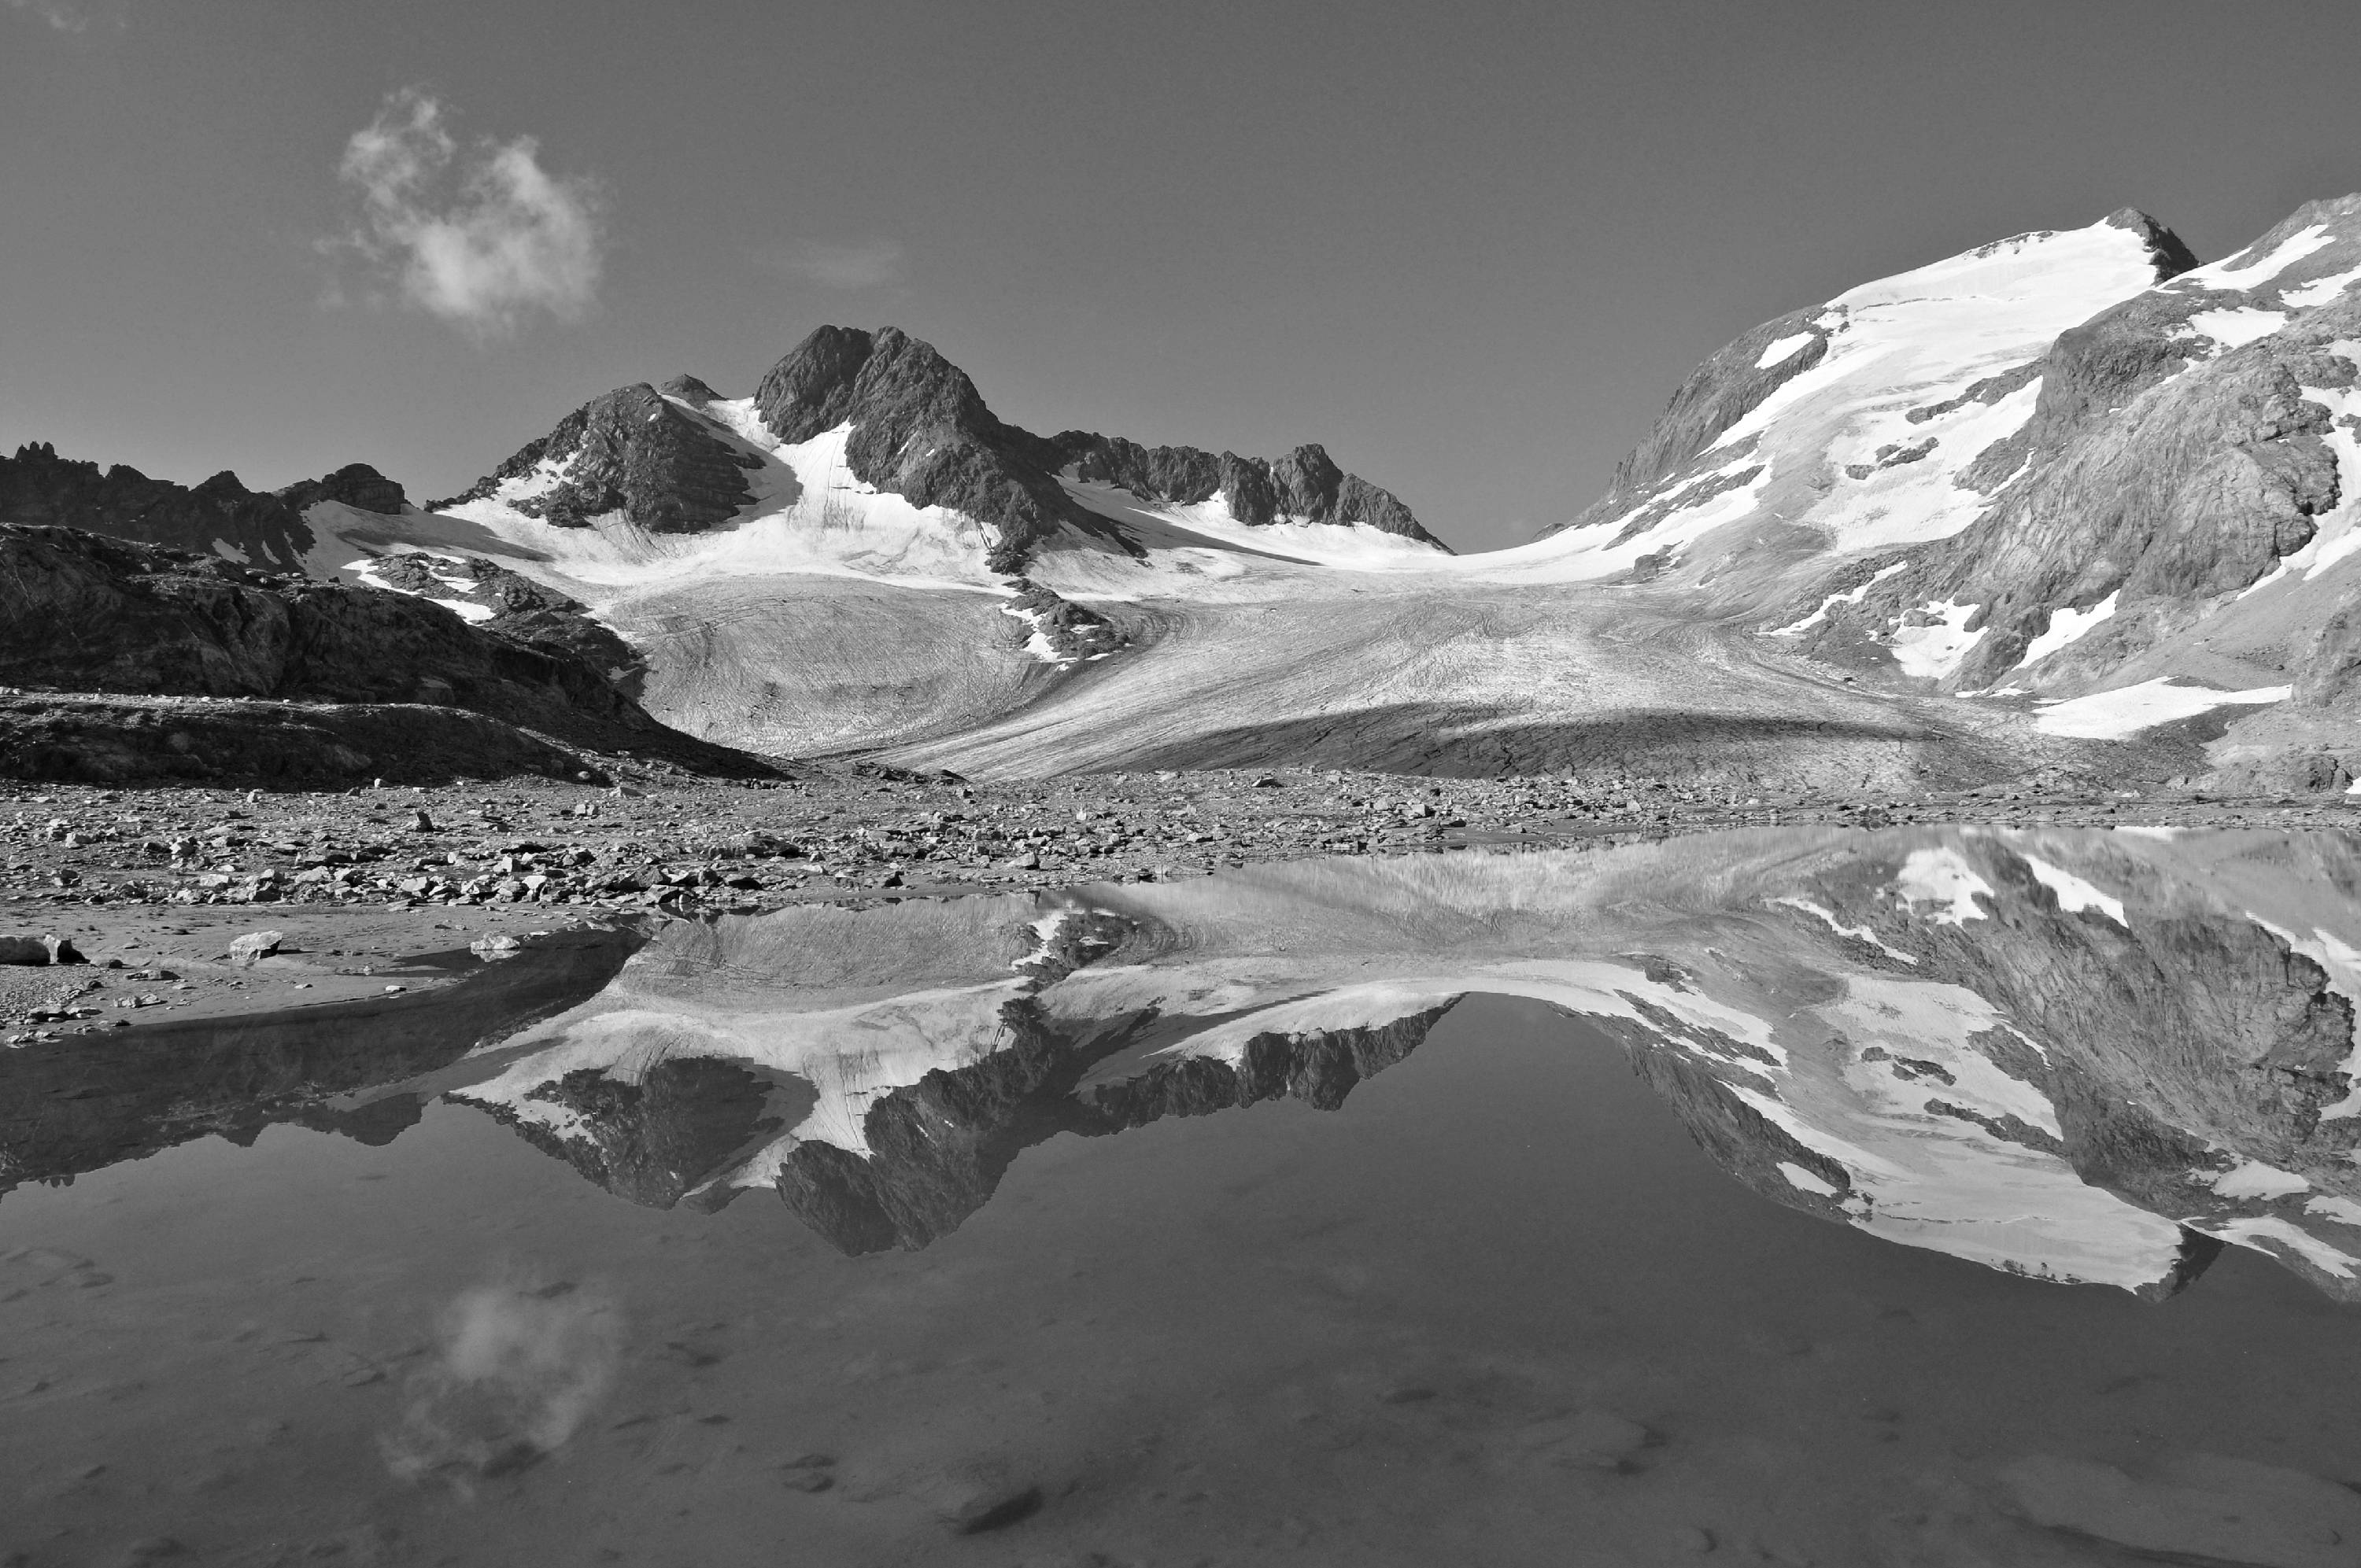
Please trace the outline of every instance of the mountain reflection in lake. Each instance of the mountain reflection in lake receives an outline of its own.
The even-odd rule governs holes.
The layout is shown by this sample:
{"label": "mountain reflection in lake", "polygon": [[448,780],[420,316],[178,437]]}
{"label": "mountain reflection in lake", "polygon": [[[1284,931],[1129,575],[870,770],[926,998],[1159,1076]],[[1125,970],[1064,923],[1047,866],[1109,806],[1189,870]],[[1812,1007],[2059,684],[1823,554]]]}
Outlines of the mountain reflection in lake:
{"label": "mountain reflection in lake", "polygon": [[791,911],[662,927],[631,958],[598,938],[463,985],[439,1029],[226,1027],[159,1043],[78,1039],[0,1057],[0,1547],[45,1566],[179,1549],[200,1562],[1648,1563],[2102,1563],[2131,1551],[2239,1563],[2361,1564],[2361,1415],[2345,1394],[2361,1365],[2361,1123],[2352,1011],[2361,975],[2361,845],[2334,834],[1808,830],[1715,835],[1598,853],[1308,861],[1179,883]]}

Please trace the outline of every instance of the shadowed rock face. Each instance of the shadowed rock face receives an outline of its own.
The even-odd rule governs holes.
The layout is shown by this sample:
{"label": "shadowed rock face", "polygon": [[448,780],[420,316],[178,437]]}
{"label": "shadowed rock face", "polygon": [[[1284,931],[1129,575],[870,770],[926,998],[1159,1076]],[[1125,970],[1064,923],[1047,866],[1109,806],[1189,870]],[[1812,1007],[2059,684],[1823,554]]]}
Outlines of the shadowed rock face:
{"label": "shadowed rock face", "polygon": [[370,567],[372,577],[398,590],[437,600],[463,599],[493,611],[489,619],[477,622],[483,630],[555,652],[583,658],[625,689],[644,669],[644,659],[613,630],[591,618],[581,603],[480,556],[456,561],[446,557],[405,554],[379,557]]}
{"label": "shadowed rock face", "polygon": [[339,702],[441,701],[554,730],[580,720],[652,730],[656,726],[598,673],[573,656],[526,646],[474,628],[443,607],[412,598],[260,572],[224,560],[120,543],[68,529],[5,527],[0,535],[0,678],[11,683],[120,693],[300,697]]}
{"label": "shadowed rock face", "polygon": [[1338,467],[1321,446],[1308,444],[1277,459],[1243,458],[1226,451],[1217,455],[1189,447],[1144,447],[1122,438],[1069,430],[1052,439],[1064,466],[1071,466],[1081,481],[1115,485],[1148,501],[1188,505],[1220,498],[1235,521],[1259,527],[1286,519],[1330,524],[1360,524],[1447,549],[1422,528],[1407,507],[1389,492]]}
{"label": "shadowed rock face", "polygon": [[278,497],[299,512],[323,501],[332,501],[383,515],[398,515],[405,510],[409,502],[401,487],[369,466],[356,463],[319,478],[300,481],[277,491]]}
{"label": "shadowed rock face", "polygon": [[0,457],[0,522],[71,527],[117,538],[204,554],[233,554],[249,562],[293,571],[316,542],[300,510],[306,503],[249,491],[226,470],[193,488],[148,477],[122,464],[102,471],[96,464],[61,458],[45,443],[20,446],[13,457]]}
{"label": "shadowed rock face", "polygon": [[0,683],[91,693],[293,699],[340,704],[419,704],[458,707],[587,746],[653,748],[699,757],[705,765],[746,771],[751,760],[665,729],[562,639],[529,641],[471,625],[442,606],[419,598],[265,572],[224,560],[118,541],[71,529],[0,525]]}
{"label": "shadowed rock face", "polygon": [[1192,504],[1222,496],[1237,521],[1260,526],[1288,516],[1317,522],[1359,523],[1435,543],[1401,503],[1383,489],[1339,470],[1320,446],[1307,445],[1274,461],[1178,447],[1144,447],[1122,438],[1070,431],[1047,440],[1003,422],[991,413],[970,378],[928,345],[891,327],[872,333],[829,325],[817,330],[768,373],[756,391],[756,406],[766,426],[784,442],[798,443],[851,422],[847,460],[856,478],[924,506],[944,506],[993,525],[999,538],[992,561],[996,570],[1017,571],[1030,550],[1062,524],[1113,540],[1105,521],[1070,498],[1056,478],[1070,467],[1084,481],[1118,485],[1150,501]]}
{"label": "shadowed rock face", "polygon": [[824,325],[767,372],[755,392],[755,406],[765,426],[784,443],[797,444],[851,422],[845,459],[855,478],[922,507],[941,506],[983,522],[995,532],[989,564],[996,571],[1017,572],[1033,548],[1062,525],[1114,541],[1109,525],[1070,498],[1054,479],[1055,454],[1049,444],[995,418],[969,378],[928,345],[891,327],[873,333]]}
{"label": "shadowed rock face", "polygon": [[634,526],[659,533],[698,532],[727,521],[753,499],[743,472],[760,463],[731,448],[645,383],[609,391],[572,412],[547,435],[527,444],[469,490],[430,504],[429,510],[443,510],[493,496],[506,481],[529,478],[547,466],[557,478],[541,492],[505,498],[517,510],[559,526],[581,528],[598,516],[619,514]]}

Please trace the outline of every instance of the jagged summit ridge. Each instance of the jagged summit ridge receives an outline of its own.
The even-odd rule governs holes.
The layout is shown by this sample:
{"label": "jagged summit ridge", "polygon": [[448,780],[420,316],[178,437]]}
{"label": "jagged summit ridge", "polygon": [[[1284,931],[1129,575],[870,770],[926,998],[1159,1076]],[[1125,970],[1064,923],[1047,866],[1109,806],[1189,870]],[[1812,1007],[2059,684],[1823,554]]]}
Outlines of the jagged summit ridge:
{"label": "jagged summit ridge", "polygon": [[[842,447],[825,451],[860,487],[981,524],[991,533],[985,563],[1000,575],[1019,574],[1036,551],[1064,534],[1137,553],[1126,532],[1071,489],[1070,482],[1114,484],[1151,505],[1194,505],[1221,499],[1231,521],[1254,528],[1282,521],[1364,527],[1443,549],[1392,493],[1343,469],[1316,444],[1270,460],[1158,446],[1074,430],[1049,439],[1000,421],[966,374],[928,344],[892,326],[873,331],[826,324],[809,334],[763,375],[751,400],[734,405],[694,375],[617,389],[586,404],[466,491],[430,506],[440,511],[489,503],[561,527],[578,527],[609,516],[651,532],[706,532],[752,516],[767,504],[746,476],[797,448],[817,463],[818,443],[842,431]],[[790,499],[827,476],[796,473],[775,487]]]}

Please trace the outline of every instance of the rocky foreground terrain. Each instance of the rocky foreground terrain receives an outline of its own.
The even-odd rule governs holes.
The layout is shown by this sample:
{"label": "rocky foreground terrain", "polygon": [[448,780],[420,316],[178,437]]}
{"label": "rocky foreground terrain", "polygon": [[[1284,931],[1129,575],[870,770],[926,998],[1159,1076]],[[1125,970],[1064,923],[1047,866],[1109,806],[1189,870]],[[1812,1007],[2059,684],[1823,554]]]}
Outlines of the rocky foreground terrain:
{"label": "rocky foreground terrain", "polygon": [[[1302,771],[1115,775],[1001,786],[855,767],[791,780],[714,781],[651,762],[627,763],[611,785],[544,780],[315,792],[0,784],[0,938],[30,938],[0,970],[0,1025],[8,1043],[166,1019],[348,1001],[440,985],[472,965],[419,964],[422,954],[464,959],[471,943],[633,913],[689,916],[825,899],[905,896],[1104,881],[1165,881],[1246,863],[1301,857],[1555,849],[1735,826],[1956,822],[2137,826],[2345,826],[2361,817],[2341,796],[2221,801],[2185,792],[2108,795],[2042,782],[1991,791],[1852,800],[1720,794],[1657,784],[1568,778],[1483,781]],[[232,959],[236,938],[276,931],[276,951]],[[52,966],[40,938],[66,939],[82,962]]]}

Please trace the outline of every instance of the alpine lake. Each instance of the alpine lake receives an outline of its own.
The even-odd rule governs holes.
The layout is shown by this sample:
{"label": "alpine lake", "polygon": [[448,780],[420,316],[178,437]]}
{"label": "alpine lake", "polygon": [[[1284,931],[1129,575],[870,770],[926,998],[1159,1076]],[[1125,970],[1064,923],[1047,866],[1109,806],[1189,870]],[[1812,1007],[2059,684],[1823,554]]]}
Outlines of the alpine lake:
{"label": "alpine lake", "polygon": [[71,1036],[0,1052],[0,1562],[27,1568],[92,1564],[2361,1564],[2360,840],[2333,832],[1815,828],[1720,832],[1588,851],[1309,860],[1165,883],[839,904],[553,934],[423,1003]]}

